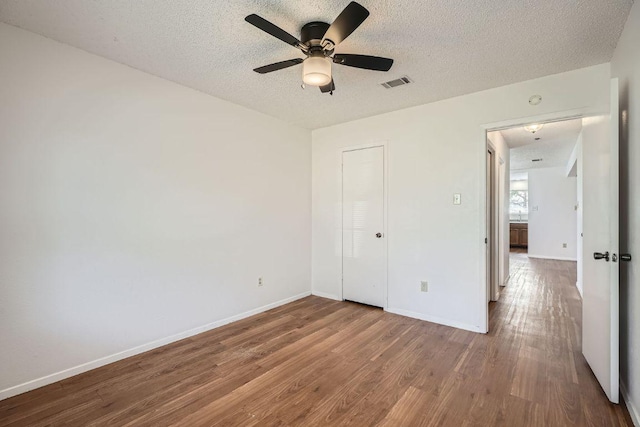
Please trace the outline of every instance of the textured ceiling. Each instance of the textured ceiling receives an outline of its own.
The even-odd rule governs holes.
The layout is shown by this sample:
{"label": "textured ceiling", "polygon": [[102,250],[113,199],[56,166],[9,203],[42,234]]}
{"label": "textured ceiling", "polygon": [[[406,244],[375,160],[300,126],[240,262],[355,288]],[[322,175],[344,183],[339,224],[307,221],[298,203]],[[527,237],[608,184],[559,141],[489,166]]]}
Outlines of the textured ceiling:
{"label": "textured ceiling", "polygon": [[[520,127],[499,131],[510,148],[510,167],[512,171],[528,169],[566,166],[582,128],[582,119],[576,119],[560,122],[548,123],[540,130],[533,134]],[[540,159],[544,159],[539,162],[532,162],[532,159]],[[536,137],[541,139],[536,142]]]}
{"label": "textured ceiling", "polygon": [[[336,51],[340,53],[360,53],[394,58],[395,62],[391,70],[385,73],[334,65],[334,77],[337,89],[333,96],[323,95],[315,88],[300,89],[301,67],[297,66],[265,75],[254,74],[253,67],[302,56],[299,51],[246,23],[243,18],[250,13],[257,13],[296,36],[304,23],[315,20],[331,22],[347,4],[348,0],[269,1],[161,0],[0,0],[0,20],[184,85],[310,129],[326,126],[542,76],[607,62],[611,57],[633,0],[479,0],[460,2],[445,0],[359,0],[372,14]],[[389,90],[381,87],[379,83],[407,75],[416,83]]]}

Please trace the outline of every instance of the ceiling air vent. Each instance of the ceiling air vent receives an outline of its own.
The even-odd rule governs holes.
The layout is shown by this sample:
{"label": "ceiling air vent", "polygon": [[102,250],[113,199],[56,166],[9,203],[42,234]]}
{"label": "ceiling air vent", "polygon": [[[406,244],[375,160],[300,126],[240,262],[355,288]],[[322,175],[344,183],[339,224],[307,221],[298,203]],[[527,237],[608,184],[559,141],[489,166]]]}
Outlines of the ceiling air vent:
{"label": "ceiling air vent", "polygon": [[406,76],[401,77],[401,78],[381,83],[382,86],[388,89],[412,83],[412,80]]}

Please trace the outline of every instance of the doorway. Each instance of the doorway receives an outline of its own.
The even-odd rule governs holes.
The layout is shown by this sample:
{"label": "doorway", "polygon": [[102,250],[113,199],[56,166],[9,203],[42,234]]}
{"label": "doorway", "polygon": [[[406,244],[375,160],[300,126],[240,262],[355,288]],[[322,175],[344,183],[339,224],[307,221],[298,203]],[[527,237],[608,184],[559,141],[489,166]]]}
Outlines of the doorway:
{"label": "doorway", "polygon": [[[538,184],[534,184],[533,173],[544,175],[537,166],[529,170],[529,215],[528,258],[548,258],[559,261],[540,260],[541,263],[558,262],[568,263],[568,259],[562,255],[543,256],[539,249],[551,241],[550,251],[564,250],[563,254],[574,252],[577,261],[572,268],[583,274],[581,335],[582,353],[603,390],[612,402],[617,403],[619,394],[618,371],[619,360],[618,345],[619,306],[618,289],[619,266],[618,247],[618,84],[617,79],[612,79],[610,89],[611,99],[609,111],[592,111],[570,112],[538,117],[539,122],[524,124],[514,121],[507,126],[486,126],[485,138],[494,130],[499,130],[501,135],[508,131],[517,129],[534,135],[534,141],[539,141],[535,135],[544,127],[562,126],[577,118],[581,128],[578,138],[563,163],[556,165],[553,179],[540,179]],[[556,201],[566,206],[568,201],[576,223],[574,227],[560,227],[571,232],[577,240],[573,247],[556,232],[546,234],[551,240],[537,238],[534,224],[534,217],[550,211],[549,207]],[[574,175],[579,183],[570,186],[582,199],[563,196],[562,182],[566,183]],[[564,223],[562,215],[558,210],[549,225]],[[533,155],[528,161],[533,163],[542,162],[546,158]],[[578,230],[576,216],[582,214],[582,229]],[[534,201],[535,192],[541,197]],[[549,191],[538,191],[546,186]],[[487,309],[487,331],[489,322]],[[557,180],[558,174],[564,181]],[[583,247],[578,249],[580,240]],[[482,305],[486,310],[486,301]]]}
{"label": "doorway", "polygon": [[510,252],[524,257],[578,262],[580,245],[578,233],[579,211],[577,152],[582,132],[582,118],[542,123],[536,123],[494,131],[500,134],[509,148],[510,165],[508,184],[509,188],[508,199],[509,243]]}
{"label": "doorway", "polygon": [[387,273],[385,222],[385,146],[374,146],[342,152],[342,270],[343,276],[342,291],[344,300],[385,308],[386,295]]}
{"label": "doorway", "polygon": [[582,125],[582,118],[507,126],[486,132],[486,184],[485,203],[486,237],[485,254],[486,296],[483,294],[485,304],[498,300],[504,287],[509,285],[514,267],[517,271],[529,257],[577,262],[580,248],[578,238],[578,199],[577,170],[575,166],[576,148]]}

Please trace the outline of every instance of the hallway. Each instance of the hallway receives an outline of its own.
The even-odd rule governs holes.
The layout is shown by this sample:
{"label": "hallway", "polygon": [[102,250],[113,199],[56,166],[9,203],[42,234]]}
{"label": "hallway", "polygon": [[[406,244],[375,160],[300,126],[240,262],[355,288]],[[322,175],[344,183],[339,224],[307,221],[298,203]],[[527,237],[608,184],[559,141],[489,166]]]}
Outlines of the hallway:
{"label": "hallway", "polygon": [[510,276],[507,286],[502,289],[500,300],[490,305],[490,342],[495,338],[501,342],[495,346],[508,345],[507,351],[517,356],[503,366],[512,376],[510,394],[532,402],[535,409],[526,416],[544,414],[545,425],[633,425],[622,407],[609,403],[581,353],[581,299],[576,287],[576,262],[528,258],[526,250],[516,249],[510,253]]}

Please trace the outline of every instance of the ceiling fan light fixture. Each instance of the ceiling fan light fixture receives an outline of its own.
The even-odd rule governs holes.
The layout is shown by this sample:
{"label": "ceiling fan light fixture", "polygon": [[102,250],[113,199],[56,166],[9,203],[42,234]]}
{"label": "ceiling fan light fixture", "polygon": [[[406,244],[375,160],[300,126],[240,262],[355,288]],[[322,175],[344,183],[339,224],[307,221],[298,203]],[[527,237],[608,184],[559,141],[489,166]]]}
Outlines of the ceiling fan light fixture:
{"label": "ceiling fan light fixture", "polygon": [[525,126],[524,127],[525,130],[533,134],[534,134],[543,128],[543,124],[539,124],[535,123],[537,124],[532,124]]}
{"label": "ceiling fan light fixture", "polygon": [[323,86],[328,84],[332,81],[331,70],[331,62],[330,58],[326,57],[322,54],[318,55],[314,55],[310,56],[304,60],[302,69],[303,77],[302,77],[304,84],[314,86]]}
{"label": "ceiling fan light fixture", "polygon": [[332,75],[332,63],[360,69],[388,72],[393,64],[393,59],[367,55],[334,53],[334,49],[359,27],[369,17],[369,11],[355,1],[351,1],[331,24],[314,20],[303,25],[300,32],[300,39],[290,34],[281,28],[256,14],[251,14],[245,17],[245,21],[257,28],[291,46],[300,50],[307,57],[304,59],[299,57],[255,68],[254,71],[260,74],[265,74],[302,64],[302,75],[303,85],[318,87],[322,93],[327,93],[332,95],[336,88]]}

